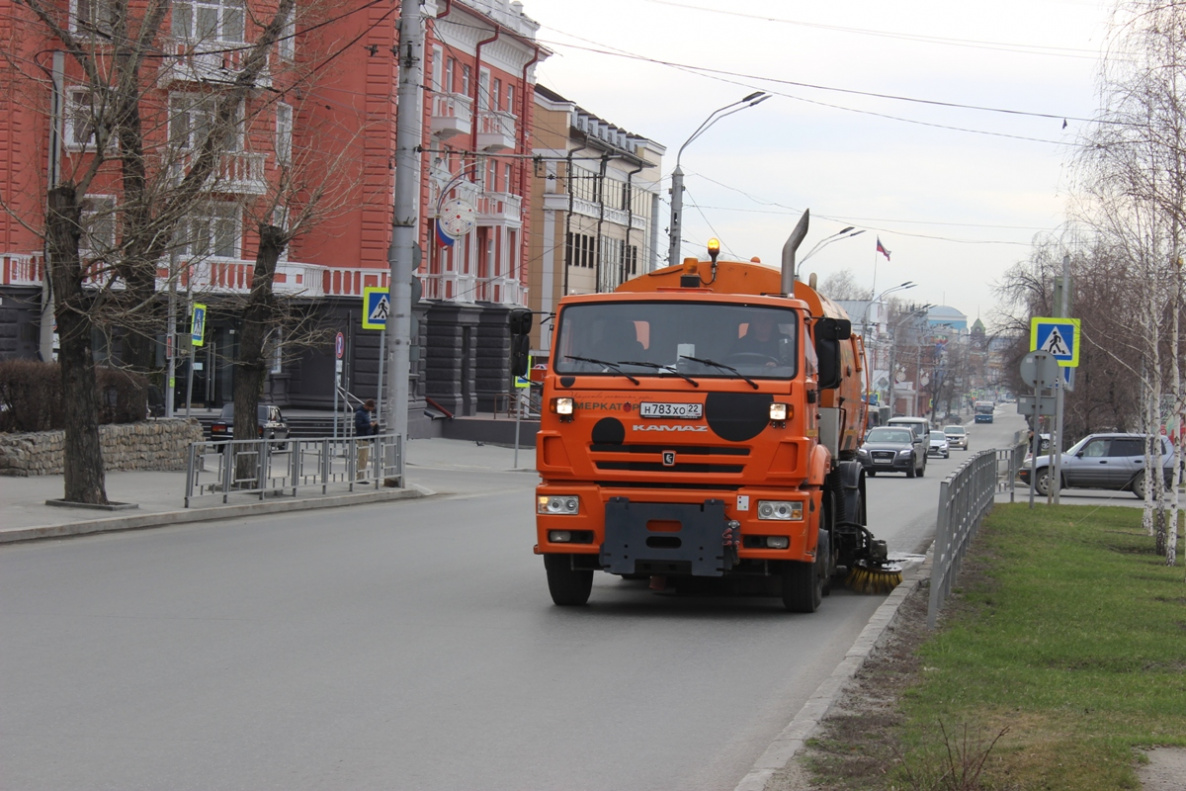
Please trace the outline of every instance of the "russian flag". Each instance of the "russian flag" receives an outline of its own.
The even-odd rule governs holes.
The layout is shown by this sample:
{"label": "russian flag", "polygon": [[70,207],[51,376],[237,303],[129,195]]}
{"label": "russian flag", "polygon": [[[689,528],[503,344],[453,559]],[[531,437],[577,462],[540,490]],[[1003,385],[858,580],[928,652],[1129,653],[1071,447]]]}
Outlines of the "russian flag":
{"label": "russian flag", "polygon": [[455,242],[455,239],[446,234],[438,218],[435,223],[436,235],[439,243],[443,246],[447,246],[451,247]]}
{"label": "russian flag", "polygon": [[890,253],[883,245],[878,236],[876,244],[876,251],[884,255],[888,262],[890,259]]}

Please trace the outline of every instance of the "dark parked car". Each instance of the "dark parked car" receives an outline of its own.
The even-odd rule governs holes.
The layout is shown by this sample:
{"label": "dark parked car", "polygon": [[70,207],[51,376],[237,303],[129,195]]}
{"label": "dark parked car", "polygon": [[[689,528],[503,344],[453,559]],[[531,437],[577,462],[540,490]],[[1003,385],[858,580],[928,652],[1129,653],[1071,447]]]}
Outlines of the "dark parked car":
{"label": "dark parked car", "polygon": [[858,457],[868,476],[874,476],[878,472],[904,472],[909,478],[920,477],[925,473],[926,452],[920,452],[914,435],[909,427],[882,426],[870,430],[865,442],[858,451]]}
{"label": "dark parked car", "polygon": [[[1138,498],[1144,498],[1147,481],[1145,467],[1145,444],[1152,442],[1154,463],[1162,468],[1166,485],[1172,484],[1174,448],[1166,436],[1151,437],[1139,434],[1100,433],[1087,436],[1061,455],[1061,488],[1088,488],[1132,491]],[[1034,463],[1035,490],[1044,495],[1049,494],[1052,481],[1052,455],[1040,455]],[[1030,478],[1030,461],[1028,457],[1020,473],[1021,480],[1028,485]]]}
{"label": "dark parked car", "polygon": [[948,442],[949,448],[953,449],[958,448],[964,450],[968,450],[968,434],[965,427],[957,425],[949,425],[943,427],[943,433],[946,437]]}
{"label": "dark parked car", "polygon": [[[257,420],[259,438],[274,440],[273,446],[283,450],[288,444],[282,440],[287,440],[289,433],[289,428],[279,408],[275,405],[259,404],[258,409]],[[234,404],[225,404],[222,409],[219,416],[211,426],[210,437],[212,441],[233,439]]]}

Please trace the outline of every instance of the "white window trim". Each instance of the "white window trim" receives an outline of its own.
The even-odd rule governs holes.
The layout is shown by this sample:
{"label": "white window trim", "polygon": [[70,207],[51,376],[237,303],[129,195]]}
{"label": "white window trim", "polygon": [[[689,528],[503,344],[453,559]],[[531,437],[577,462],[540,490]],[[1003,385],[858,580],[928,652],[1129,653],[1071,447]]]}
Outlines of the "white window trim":
{"label": "white window trim", "polygon": [[[196,151],[202,141],[194,137],[195,125],[193,121],[203,115],[213,117],[216,94],[202,94],[194,92],[174,92],[169,95],[169,123],[168,138],[171,145],[175,145],[174,132],[175,119],[184,113],[187,117],[188,127],[185,146],[175,146],[178,151]],[[236,111],[236,118],[233,138],[225,153],[235,153],[243,150],[244,134],[242,117],[244,108],[241,103]],[[175,102],[186,102],[186,107],[176,108]],[[200,101],[207,98],[208,102]]]}
{"label": "white window trim", "polygon": [[[93,131],[88,134],[86,140],[81,142],[77,140],[77,123],[79,119],[79,110],[86,113],[87,117],[92,121],[89,99],[92,92],[87,88],[76,88],[67,89],[65,99],[63,115],[63,130],[62,141],[66,150],[73,151],[96,151],[95,135]],[[115,134],[110,134],[105,151],[111,151],[115,149]]]}
{"label": "white window trim", "polygon": [[[80,200],[81,215],[80,220],[83,228],[83,232],[79,240],[79,252],[84,258],[107,252],[113,249],[116,243],[116,221],[115,214],[117,203],[115,195],[99,194],[86,194]],[[107,238],[101,239],[98,245],[87,244],[94,237],[89,219],[102,212],[106,214],[105,222],[109,223]],[[94,208],[97,203],[102,208]]]}
{"label": "white window trim", "polygon": [[[242,240],[242,214],[240,203],[227,201],[206,201],[195,204],[194,208],[188,213],[182,223],[183,232],[188,236],[177,243],[178,251],[183,256],[205,260],[241,260]],[[190,237],[195,221],[206,220],[207,239],[213,247],[214,239],[211,230],[211,220],[230,219],[234,221],[232,248],[230,255],[220,255],[215,252],[200,253],[195,251],[196,236]],[[223,215],[209,211],[213,206],[226,211]]]}

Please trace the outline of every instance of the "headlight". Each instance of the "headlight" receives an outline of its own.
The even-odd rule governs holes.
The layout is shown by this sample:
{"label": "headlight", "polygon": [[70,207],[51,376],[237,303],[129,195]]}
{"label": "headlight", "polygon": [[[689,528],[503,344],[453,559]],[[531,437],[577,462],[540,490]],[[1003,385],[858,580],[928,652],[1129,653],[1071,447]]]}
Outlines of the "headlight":
{"label": "headlight", "polygon": [[860,447],[857,452],[858,456],[868,456],[868,452],[869,453],[867,449],[863,447]]}
{"label": "headlight", "polygon": [[579,498],[574,495],[537,496],[537,514],[560,515],[575,515],[579,513]]}
{"label": "headlight", "polygon": [[551,406],[552,412],[559,415],[572,415],[574,408],[574,400],[570,397],[557,397],[552,399]]}
{"label": "headlight", "polygon": [[906,450],[902,450],[898,451],[898,455],[901,456],[907,456],[911,454],[913,452],[912,449],[904,449]]}
{"label": "headlight", "polygon": [[771,421],[776,421],[780,422],[788,420],[791,413],[790,407],[784,403],[770,403],[769,416]]}
{"label": "headlight", "polygon": [[803,520],[803,506],[801,501],[779,501],[759,500],[757,506],[758,520],[793,521]]}

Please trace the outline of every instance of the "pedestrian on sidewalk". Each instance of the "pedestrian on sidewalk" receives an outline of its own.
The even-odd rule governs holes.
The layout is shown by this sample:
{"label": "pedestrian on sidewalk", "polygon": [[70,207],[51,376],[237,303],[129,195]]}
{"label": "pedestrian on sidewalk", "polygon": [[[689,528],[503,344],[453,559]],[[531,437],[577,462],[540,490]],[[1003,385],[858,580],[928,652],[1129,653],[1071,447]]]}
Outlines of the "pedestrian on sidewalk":
{"label": "pedestrian on sidewalk", "polygon": [[368,399],[358,407],[355,413],[355,432],[357,451],[357,481],[366,482],[367,472],[371,442],[370,437],[378,433],[378,424],[374,417],[375,403],[373,399]]}

